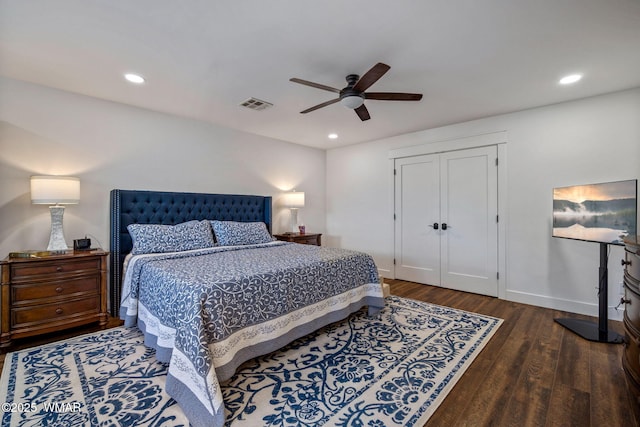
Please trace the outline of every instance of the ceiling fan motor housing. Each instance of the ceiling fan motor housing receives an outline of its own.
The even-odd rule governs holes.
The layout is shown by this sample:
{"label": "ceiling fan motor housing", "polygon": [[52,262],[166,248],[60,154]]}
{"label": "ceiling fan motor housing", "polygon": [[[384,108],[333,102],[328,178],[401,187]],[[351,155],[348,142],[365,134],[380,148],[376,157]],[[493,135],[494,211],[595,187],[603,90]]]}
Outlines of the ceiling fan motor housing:
{"label": "ceiling fan motor housing", "polygon": [[362,92],[357,91],[353,90],[353,88],[348,87],[341,90],[340,93],[339,97],[341,100],[347,97],[359,97],[363,99],[365,99],[364,93]]}

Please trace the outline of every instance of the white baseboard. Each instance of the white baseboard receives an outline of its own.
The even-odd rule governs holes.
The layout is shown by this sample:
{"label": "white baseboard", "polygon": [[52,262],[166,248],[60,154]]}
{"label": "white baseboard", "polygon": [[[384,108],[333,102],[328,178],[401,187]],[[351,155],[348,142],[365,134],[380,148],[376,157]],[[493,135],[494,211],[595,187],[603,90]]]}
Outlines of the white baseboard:
{"label": "white baseboard", "polygon": [[391,270],[387,269],[378,268],[378,270],[379,276],[390,279],[394,277],[393,276],[391,272]]}
{"label": "white baseboard", "polygon": [[[598,305],[597,300],[592,303],[580,302],[558,298],[552,298],[547,296],[539,295],[517,291],[507,290],[505,300],[521,303],[547,308],[592,316],[598,318]],[[613,320],[622,321],[624,310],[622,305],[617,311],[612,305],[608,309],[608,319]]]}

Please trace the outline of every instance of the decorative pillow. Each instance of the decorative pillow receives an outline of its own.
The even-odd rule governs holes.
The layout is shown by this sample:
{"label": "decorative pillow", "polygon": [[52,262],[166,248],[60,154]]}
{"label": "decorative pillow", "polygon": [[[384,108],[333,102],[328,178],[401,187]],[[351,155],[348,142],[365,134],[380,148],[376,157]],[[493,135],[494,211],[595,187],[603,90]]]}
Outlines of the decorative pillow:
{"label": "decorative pillow", "polygon": [[243,245],[257,244],[270,242],[274,240],[267,230],[266,225],[262,222],[247,222],[221,221],[213,220],[211,223],[218,244],[222,246]]}
{"label": "decorative pillow", "polygon": [[133,240],[133,246],[131,254],[159,253],[185,251],[188,250],[206,248],[215,246],[210,224],[207,220],[198,221],[195,220],[175,225],[147,224],[130,224],[127,228]]}

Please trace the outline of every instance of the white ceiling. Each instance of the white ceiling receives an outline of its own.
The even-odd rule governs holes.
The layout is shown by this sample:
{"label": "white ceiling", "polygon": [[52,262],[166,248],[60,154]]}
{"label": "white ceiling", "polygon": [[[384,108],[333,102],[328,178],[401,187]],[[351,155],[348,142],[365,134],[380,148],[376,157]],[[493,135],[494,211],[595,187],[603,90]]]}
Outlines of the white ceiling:
{"label": "white ceiling", "polygon": [[[337,0],[315,1],[291,0],[0,0],[0,75],[68,91],[212,123],[260,135],[319,148],[329,148],[640,86],[640,0]],[[366,101],[372,119],[362,123],[354,113],[337,104],[303,115],[298,112],[336,96],[332,93],[289,82],[292,76],[338,88],[346,86],[346,74],[363,74],[378,61],[389,64],[392,69],[369,90],[424,93],[422,102]],[[252,96],[274,104],[273,108],[258,112],[238,106]],[[572,86],[558,86],[557,79],[573,71],[585,74],[583,80]],[[148,80],[138,87],[122,79],[124,72],[137,72]],[[326,138],[331,131],[339,134],[337,141]]]}

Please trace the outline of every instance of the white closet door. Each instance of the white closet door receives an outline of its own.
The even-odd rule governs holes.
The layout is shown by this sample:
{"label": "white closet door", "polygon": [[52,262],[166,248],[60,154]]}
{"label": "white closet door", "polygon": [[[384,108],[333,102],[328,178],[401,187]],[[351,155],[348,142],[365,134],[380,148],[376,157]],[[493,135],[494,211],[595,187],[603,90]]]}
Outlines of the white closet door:
{"label": "white closet door", "polygon": [[440,164],[438,155],[425,155],[396,160],[395,195],[396,216],[395,225],[395,273],[397,278],[414,282],[438,285],[440,281],[440,238],[439,231],[431,227],[434,223],[439,224],[439,218]]}
{"label": "white closet door", "polygon": [[441,222],[447,225],[446,230],[441,229],[441,285],[449,288],[492,296],[498,296],[498,234],[497,211],[497,147],[493,146],[443,153],[441,159]]}
{"label": "white closet door", "polygon": [[430,155],[415,156],[395,160],[395,195],[395,278],[493,296],[498,295],[497,172],[497,147],[491,146]]}

